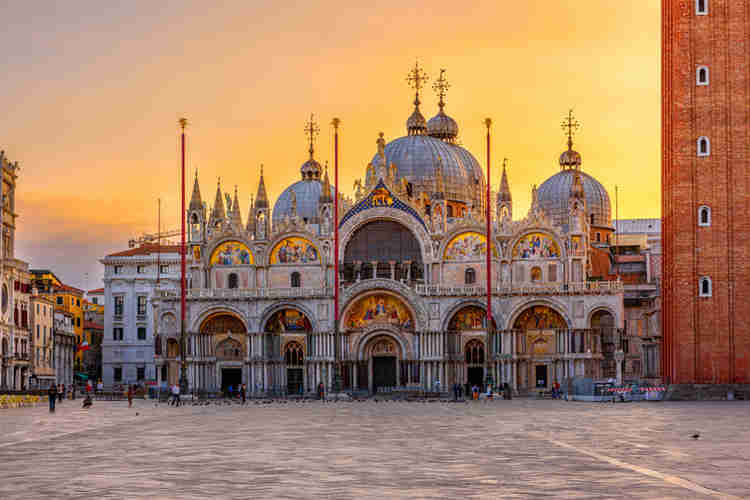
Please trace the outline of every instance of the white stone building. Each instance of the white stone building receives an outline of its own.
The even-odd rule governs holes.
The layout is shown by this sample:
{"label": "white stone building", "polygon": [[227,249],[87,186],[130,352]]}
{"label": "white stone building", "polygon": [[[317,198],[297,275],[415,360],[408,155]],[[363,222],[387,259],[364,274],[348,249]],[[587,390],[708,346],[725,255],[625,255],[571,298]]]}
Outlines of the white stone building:
{"label": "white stone building", "polygon": [[154,311],[152,303],[156,288],[170,292],[179,289],[179,256],[177,247],[166,245],[147,245],[107,255],[101,262],[105,267],[104,280],[104,337],[102,343],[102,379],[106,386],[122,383],[143,383],[157,379],[154,364]]}
{"label": "white stone building", "polygon": [[58,310],[54,312],[53,328],[54,338],[54,343],[53,366],[55,370],[56,383],[69,386],[74,382],[73,378],[74,360],[77,342],[73,324],[73,316],[70,312]]}

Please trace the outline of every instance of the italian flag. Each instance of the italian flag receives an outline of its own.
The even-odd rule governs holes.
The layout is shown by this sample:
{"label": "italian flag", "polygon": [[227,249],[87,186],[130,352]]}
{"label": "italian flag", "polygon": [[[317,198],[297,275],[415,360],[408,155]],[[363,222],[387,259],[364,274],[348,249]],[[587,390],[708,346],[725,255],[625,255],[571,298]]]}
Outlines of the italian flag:
{"label": "italian flag", "polygon": [[89,350],[90,347],[87,341],[85,339],[80,343],[79,344],[77,350],[79,352],[81,352]]}

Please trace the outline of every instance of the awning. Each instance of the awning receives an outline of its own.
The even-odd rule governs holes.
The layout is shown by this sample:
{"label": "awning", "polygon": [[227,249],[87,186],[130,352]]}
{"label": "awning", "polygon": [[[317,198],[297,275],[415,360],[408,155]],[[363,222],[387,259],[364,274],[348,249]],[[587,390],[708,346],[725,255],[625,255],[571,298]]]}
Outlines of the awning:
{"label": "awning", "polygon": [[88,380],[88,375],[84,373],[75,373],[75,377],[80,379],[83,380]]}

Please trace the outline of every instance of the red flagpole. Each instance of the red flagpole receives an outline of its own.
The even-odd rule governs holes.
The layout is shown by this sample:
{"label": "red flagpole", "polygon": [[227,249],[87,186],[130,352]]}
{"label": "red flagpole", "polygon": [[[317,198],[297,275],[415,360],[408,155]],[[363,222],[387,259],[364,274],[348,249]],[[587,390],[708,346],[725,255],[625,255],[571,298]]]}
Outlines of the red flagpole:
{"label": "red flagpole", "polygon": [[339,232],[338,211],[339,196],[338,187],[339,183],[338,174],[339,170],[338,149],[338,129],[340,122],[339,118],[335,118],[331,121],[334,128],[334,338],[335,346],[334,350],[335,362],[335,369],[334,378],[335,390],[337,394],[342,390],[341,383],[339,332]]}
{"label": "red flagpole", "polygon": [[492,323],[491,288],[492,281],[491,280],[491,216],[490,208],[491,202],[490,198],[491,172],[490,147],[490,135],[491,119],[486,117],[485,124],[487,128],[486,141],[487,178],[486,187],[486,236],[487,240],[486,251],[486,256],[487,300],[487,325],[488,331],[491,329]]}
{"label": "red flagpole", "polygon": [[186,289],[186,281],[185,277],[186,267],[186,257],[185,246],[186,242],[185,225],[185,217],[186,213],[185,208],[185,133],[184,131],[188,121],[184,118],[180,118],[179,122],[181,129],[181,210],[180,214],[181,224],[181,244],[180,248],[181,260],[181,309],[180,313],[181,319],[181,333],[180,337],[181,357],[181,363],[180,384],[182,393],[187,390],[185,331]]}

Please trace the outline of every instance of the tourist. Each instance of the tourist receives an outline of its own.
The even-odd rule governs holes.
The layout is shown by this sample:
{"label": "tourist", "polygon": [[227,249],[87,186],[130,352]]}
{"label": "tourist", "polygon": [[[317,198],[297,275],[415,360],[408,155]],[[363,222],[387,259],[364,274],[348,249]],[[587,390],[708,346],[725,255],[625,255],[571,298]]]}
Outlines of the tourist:
{"label": "tourist", "polygon": [[459,385],[458,383],[454,383],[453,387],[454,399],[456,401],[458,401],[459,395]]}
{"label": "tourist", "polygon": [[76,399],[76,385],[74,382],[71,387],[71,399],[74,400]]}
{"label": "tourist", "polygon": [[101,395],[103,392],[103,383],[101,379],[100,379],[97,384],[97,394]]}
{"label": "tourist", "polygon": [[86,386],[86,390],[87,394],[90,394],[92,390],[93,389],[91,380],[88,380]]}
{"label": "tourist", "polygon": [[318,386],[318,399],[322,400],[323,398],[324,400],[324,386],[322,382],[320,382]]}
{"label": "tourist", "polygon": [[475,383],[472,388],[472,396],[473,400],[478,400],[479,398],[479,389],[477,385]]}
{"label": "tourist", "polygon": [[133,399],[133,387],[130,385],[128,385],[127,392],[128,408],[132,407]]}
{"label": "tourist", "polygon": [[87,393],[84,400],[83,401],[82,408],[87,409],[91,407],[93,403],[92,400],[90,392],[88,393]]}
{"label": "tourist", "polygon": [[241,393],[242,404],[244,405],[246,402],[246,385],[244,384],[242,384],[240,389]]}
{"label": "tourist", "polygon": [[54,383],[49,386],[48,392],[49,402],[49,409],[50,413],[54,413],[55,411],[55,403],[57,399],[57,387]]}
{"label": "tourist", "polygon": [[60,384],[58,391],[58,402],[62,403],[65,393],[65,386],[64,384]]}

